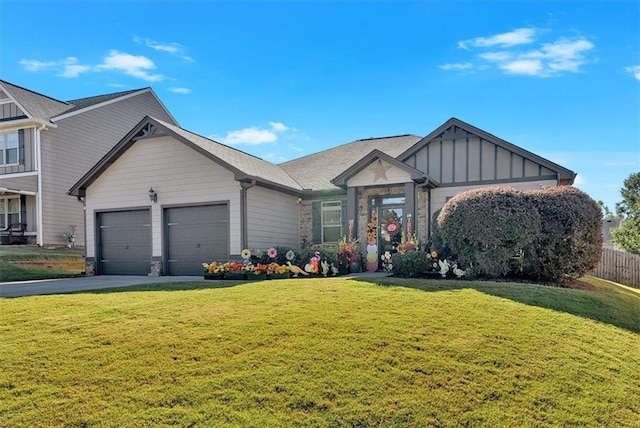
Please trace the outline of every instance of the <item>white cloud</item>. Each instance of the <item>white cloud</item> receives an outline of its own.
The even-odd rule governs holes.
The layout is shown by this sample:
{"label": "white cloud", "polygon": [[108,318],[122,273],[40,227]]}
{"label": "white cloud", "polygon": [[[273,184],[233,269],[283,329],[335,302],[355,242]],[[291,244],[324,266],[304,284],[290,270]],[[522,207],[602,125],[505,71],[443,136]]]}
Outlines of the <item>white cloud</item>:
{"label": "white cloud", "polygon": [[239,145],[243,144],[248,145],[257,145],[277,142],[279,134],[289,130],[289,127],[280,122],[269,122],[270,129],[262,129],[255,126],[233,131],[227,132],[226,136],[221,139],[224,143],[231,145]]}
{"label": "white cloud", "polygon": [[82,65],[78,64],[78,59],[75,57],[67,57],[62,65],[62,70],[58,74],[59,76],[69,78],[77,78],[80,74],[88,72],[91,70],[91,66],[87,65]]}
{"label": "white cloud", "polygon": [[96,66],[96,70],[114,70],[122,72],[127,75],[145,80],[151,82],[155,82],[163,80],[164,76],[157,74],[150,74],[150,71],[155,69],[156,67],[153,61],[146,57],[142,56],[137,56],[113,50],[109,54],[104,60],[102,64]]}
{"label": "white cloud", "polygon": [[289,129],[287,126],[280,122],[269,122],[269,124],[274,132],[283,132],[288,130]]}
{"label": "white cloud", "polygon": [[625,71],[631,73],[636,80],[640,80],[640,65],[633,65],[635,66],[630,66],[625,68]]}
{"label": "white cloud", "polygon": [[439,67],[444,70],[456,70],[461,71],[468,70],[473,68],[473,64],[468,62],[464,62],[466,63],[449,63],[441,65]]}
{"label": "white cloud", "polygon": [[190,88],[182,87],[172,87],[168,89],[171,92],[181,94],[187,94],[191,93],[191,89]]}
{"label": "white cloud", "polygon": [[37,72],[43,70],[52,69],[56,67],[56,62],[47,61],[47,62],[31,59],[20,59],[19,63],[26,71],[33,72]]}
{"label": "white cloud", "polygon": [[479,48],[496,46],[507,47],[531,43],[535,40],[536,30],[532,28],[519,28],[510,32],[498,34],[488,37],[479,37],[459,42],[458,41],[458,46],[463,49],[468,49],[471,47]]}
{"label": "white cloud", "polygon": [[270,143],[277,141],[277,136],[273,131],[266,129],[260,129],[256,127],[251,127],[233,131],[229,131],[223,141],[228,144],[233,145],[241,144],[256,145]]}
{"label": "white cloud", "polygon": [[496,51],[494,52],[488,52],[479,54],[478,57],[486,60],[492,62],[505,62],[510,60],[514,57],[511,53],[504,51]]}
{"label": "white cloud", "polygon": [[142,38],[135,36],[133,40],[137,43],[142,44],[150,48],[158,51],[165,52],[191,62],[195,60],[185,54],[185,46],[178,43],[173,42],[169,43],[162,43],[146,38]]}
{"label": "white cloud", "polygon": [[514,74],[530,75],[534,76],[540,74],[543,68],[541,61],[537,60],[515,60],[507,63],[499,64],[499,68],[509,73]]}
{"label": "white cloud", "polygon": [[129,76],[145,80],[151,82],[158,82],[165,78],[163,75],[150,73],[157,68],[152,60],[143,56],[137,56],[113,50],[103,59],[101,64],[96,65],[84,64],[80,64],[77,57],[71,56],[59,61],[44,61],[29,59],[22,59],[18,62],[24,69],[31,72],[48,71],[55,71],[58,76],[68,78],[75,78],[84,73],[90,72],[113,71],[122,73]]}
{"label": "white cloud", "polygon": [[[595,47],[593,43],[584,37],[567,38],[561,37],[551,41],[537,40],[548,35],[549,31],[540,31],[534,28],[519,28],[515,30],[486,37],[478,37],[458,42],[458,46],[473,55],[477,61],[462,61],[457,63],[445,64],[439,67],[445,70],[471,70],[478,71],[492,68],[500,70],[508,74],[542,77],[558,76],[568,72],[575,73],[580,72],[582,67],[589,61],[588,55]],[[625,69],[633,74],[640,80],[640,65],[635,69],[630,67]]]}

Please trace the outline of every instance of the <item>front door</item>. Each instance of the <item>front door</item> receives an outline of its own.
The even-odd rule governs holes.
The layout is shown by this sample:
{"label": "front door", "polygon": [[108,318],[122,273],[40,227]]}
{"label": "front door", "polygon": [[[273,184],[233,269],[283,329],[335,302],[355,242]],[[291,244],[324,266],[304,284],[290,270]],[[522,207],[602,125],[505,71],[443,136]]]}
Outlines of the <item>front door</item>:
{"label": "front door", "polygon": [[398,251],[396,249],[401,242],[403,233],[405,201],[405,197],[384,197],[377,200],[378,237],[377,238],[379,255],[378,260],[379,268],[384,269],[383,261],[380,257],[388,251],[392,254]]}

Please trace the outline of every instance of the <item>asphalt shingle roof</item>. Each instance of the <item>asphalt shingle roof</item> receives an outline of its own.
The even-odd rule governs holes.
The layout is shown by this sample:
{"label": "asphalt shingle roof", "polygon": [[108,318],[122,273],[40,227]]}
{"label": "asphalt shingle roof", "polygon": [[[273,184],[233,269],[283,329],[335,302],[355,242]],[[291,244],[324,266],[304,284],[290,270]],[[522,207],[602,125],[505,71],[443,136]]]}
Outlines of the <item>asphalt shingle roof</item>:
{"label": "asphalt shingle roof", "polygon": [[418,142],[423,138],[409,134],[402,135],[358,140],[319,152],[279,164],[279,166],[305,189],[318,190],[336,190],[341,189],[330,182],[332,180],[375,149],[379,150],[388,155],[395,158]]}
{"label": "asphalt shingle roof", "polygon": [[113,99],[143,90],[149,88],[140,88],[138,89],[130,90],[107,94],[106,94],[67,101],[67,103],[74,106],[69,110],[66,113],[85,108],[108,101]]}
{"label": "asphalt shingle roof", "polygon": [[36,119],[47,121],[52,117],[60,114],[74,107],[69,104],[18,86],[2,80],[0,80],[0,85],[26,110],[26,114]]}
{"label": "asphalt shingle roof", "polygon": [[253,177],[282,186],[297,190],[302,190],[301,186],[279,166],[221,143],[211,140],[155,118],[151,118],[165,127],[235,168],[248,176]]}

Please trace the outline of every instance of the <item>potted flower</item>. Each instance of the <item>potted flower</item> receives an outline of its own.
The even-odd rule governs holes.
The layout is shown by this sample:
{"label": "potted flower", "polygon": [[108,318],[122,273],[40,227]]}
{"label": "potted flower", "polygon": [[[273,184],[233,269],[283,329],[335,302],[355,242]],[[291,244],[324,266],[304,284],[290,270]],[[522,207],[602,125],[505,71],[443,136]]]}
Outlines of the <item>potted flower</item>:
{"label": "potted flower", "polygon": [[267,267],[269,266],[261,263],[259,263],[255,265],[252,265],[252,269],[247,273],[247,278],[253,280],[268,279],[268,270]]}
{"label": "potted flower", "polygon": [[270,279],[282,279],[289,278],[289,265],[281,265],[275,262],[271,262],[267,267],[267,272]]}
{"label": "potted flower", "polygon": [[225,268],[225,272],[224,277],[225,279],[234,280],[242,280],[246,279],[247,275],[244,264],[240,262],[233,262],[231,261],[224,264]]}
{"label": "potted flower", "polygon": [[204,270],[204,280],[220,280],[224,278],[225,266],[224,264],[221,264],[214,261],[210,263],[202,263]]}

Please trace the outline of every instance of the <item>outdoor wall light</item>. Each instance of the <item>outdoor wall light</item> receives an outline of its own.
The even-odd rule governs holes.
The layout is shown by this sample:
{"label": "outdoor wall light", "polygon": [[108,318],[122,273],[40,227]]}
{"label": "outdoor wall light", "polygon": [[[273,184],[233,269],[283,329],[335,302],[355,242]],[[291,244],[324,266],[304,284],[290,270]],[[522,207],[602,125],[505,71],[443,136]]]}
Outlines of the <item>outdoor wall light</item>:
{"label": "outdoor wall light", "polygon": [[148,192],[149,199],[154,203],[157,203],[157,200],[158,196],[155,190],[151,187]]}

